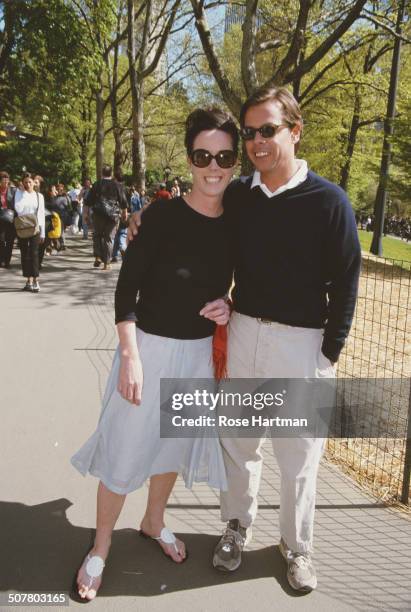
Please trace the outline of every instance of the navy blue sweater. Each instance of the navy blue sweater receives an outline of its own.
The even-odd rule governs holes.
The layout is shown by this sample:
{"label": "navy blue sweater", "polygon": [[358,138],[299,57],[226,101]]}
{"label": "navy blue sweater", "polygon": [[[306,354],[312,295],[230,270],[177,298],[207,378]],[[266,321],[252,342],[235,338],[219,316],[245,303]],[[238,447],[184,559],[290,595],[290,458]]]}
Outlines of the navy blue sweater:
{"label": "navy blue sweater", "polygon": [[227,189],[224,200],[225,211],[232,231],[235,248],[235,287],[232,295],[235,311],[254,317],[268,318],[274,321],[292,326],[314,328],[325,328],[322,351],[332,362],[337,360],[351,326],[356,300],[361,259],[361,252],[356,225],[351,205],[344,190],[309,170],[306,180],[296,187],[271,198],[267,197],[258,186],[250,190],[250,181],[243,183],[236,181]]}

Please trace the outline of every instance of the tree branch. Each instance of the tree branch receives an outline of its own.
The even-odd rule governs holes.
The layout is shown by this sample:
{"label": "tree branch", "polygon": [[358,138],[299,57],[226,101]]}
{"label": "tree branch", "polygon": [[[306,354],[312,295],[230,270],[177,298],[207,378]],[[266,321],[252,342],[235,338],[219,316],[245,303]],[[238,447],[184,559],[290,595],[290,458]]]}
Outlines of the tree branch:
{"label": "tree branch", "polygon": [[241,99],[235,92],[231,86],[229,81],[220,63],[215,50],[210,31],[204,10],[204,0],[191,0],[192,5],[195,18],[195,23],[208,63],[210,69],[220,89],[223,98],[227,105],[235,116],[239,116],[241,105]]}
{"label": "tree branch", "polygon": [[[345,18],[335,30],[330,35],[314,52],[292,71],[285,76],[283,83],[288,83],[302,76],[311,70],[326,54],[359,17],[364,6],[367,0],[357,0]],[[270,78],[270,84],[272,81]]]}
{"label": "tree branch", "polygon": [[256,50],[257,28],[256,11],[257,13],[258,0],[246,0],[246,11],[244,21],[242,27],[243,37],[241,55],[241,72],[243,84],[248,97],[258,87],[258,81],[255,62]]}
{"label": "tree branch", "polygon": [[304,44],[305,38],[305,33],[309,14],[311,7],[311,0],[300,0],[300,5],[299,12],[292,40],[287,53],[286,54],[279,67],[275,73],[272,80],[275,82],[282,82],[287,71],[290,67],[295,65],[298,59],[299,54]]}

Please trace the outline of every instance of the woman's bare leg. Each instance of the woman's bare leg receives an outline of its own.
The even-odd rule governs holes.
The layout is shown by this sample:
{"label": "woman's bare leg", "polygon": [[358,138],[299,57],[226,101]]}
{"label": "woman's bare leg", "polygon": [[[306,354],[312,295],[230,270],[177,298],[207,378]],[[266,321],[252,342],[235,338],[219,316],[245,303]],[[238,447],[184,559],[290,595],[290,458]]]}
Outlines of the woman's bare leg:
{"label": "woman's bare leg", "polygon": [[[166,505],[174,485],[177,477],[177,473],[172,472],[163,474],[151,476],[146,511],[140,526],[141,530],[146,534],[152,537],[159,537],[162,529],[165,525],[164,520],[164,514]],[[174,561],[181,562],[184,560],[186,555],[184,543],[177,539],[176,544],[179,552],[177,553],[173,545],[165,544],[161,541],[158,541],[167,555],[171,556]]]}
{"label": "woman's bare leg", "polygon": [[[89,552],[90,556],[97,555],[105,561],[110,548],[112,533],[125,501],[126,495],[120,495],[111,491],[100,481],[97,494],[97,510],[96,533],[93,549]],[[80,596],[90,599],[94,598],[101,583],[101,577],[93,579],[91,588],[88,587],[89,581],[86,570],[86,563],[83,564],[79,571],[77,579]]]}

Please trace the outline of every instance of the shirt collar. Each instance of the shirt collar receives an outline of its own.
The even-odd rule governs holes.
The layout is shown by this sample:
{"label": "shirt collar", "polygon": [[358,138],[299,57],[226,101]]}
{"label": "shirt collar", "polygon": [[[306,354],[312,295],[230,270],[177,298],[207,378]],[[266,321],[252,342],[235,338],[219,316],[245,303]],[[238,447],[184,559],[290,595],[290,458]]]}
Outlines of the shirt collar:
{"label": "shirt collar", "polygon": [[255,187],[260,187],[260,188],[266,196],[270,198],[280,194],[287,190],[291,189],[297,186],[306,180],[308,172],[308,166],[306,160],[296,159],[296,160],[299,165],[297,172],[290,178],[288,182],[278,188],[273,192],[269,190],[265,184],[261,182],[261,177],[260,172],[256,170],[253,175],[253,179],[251,185],[251,190]]}

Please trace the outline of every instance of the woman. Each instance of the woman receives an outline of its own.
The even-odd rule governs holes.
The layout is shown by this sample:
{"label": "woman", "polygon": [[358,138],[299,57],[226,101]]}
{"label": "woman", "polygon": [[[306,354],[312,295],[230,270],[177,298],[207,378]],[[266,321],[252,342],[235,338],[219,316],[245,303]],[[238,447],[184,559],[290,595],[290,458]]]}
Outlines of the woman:
{"label": "woman", "polygon": [[217,488],[226,488],[225,470],[218,438],[175,439],[159,438],[159,378],[212,378],[212,337],[216,324],[226,324],[229,316],[228,306],[222,298],[229,289],[232,277],[231,251],[222,205],[223,193],[232,177],[237,157],[238,133],[231,117],[219,109],[198,110],[187,117],[185,142],[193,181],[193,191],[187,199],[176,198],[171,208],[166,200],[150,205],[145,214],[145,222],[138,236],[127,248],[117,284],[115,306],[119,344],[108,381],[98,428],[93,435],[72,459],[73,465],[84,475],[88,472],[100,478],[97,499],[97,530],[93,548],[86,557],[77,575],[78,594],[84,599],[94,599],[101,582],[103,569],[110,546],[112,532],[123,505],[127,493],[138,488],[150,477],[150,485],[146,510],[140,527],[142,535],[153,538],[174,562],[180,563],[186,559],[185,545],[164,526],[164,511],[178,474],[182,474],[188,488],[195,481],[204,481]]}
{"label": "woman", "polygon": [[12,255],[14,241],[16,236],[14,225],[14,219],[13,204],[15,188],[10,186],[10,178],[8,173],[3,170],[0,174],[0,267],[9,268]]}
{"label": "woman", "polygon": [[21,260],[23,275],[27,280],[23,290],[35,293],[40,292],[40,286],[38,281],[39,273],[39,245],[45,241],[45,213],[44,198],[42,194],[35,191],[33,176],[27,172],[22,179],[23,190],[19,189],[16,190],[14,207],[18,218],[27,215],[33,215],[37,216],[38,231],[30,237],[22,238],[19,235],[19,245],[21,253]]}

